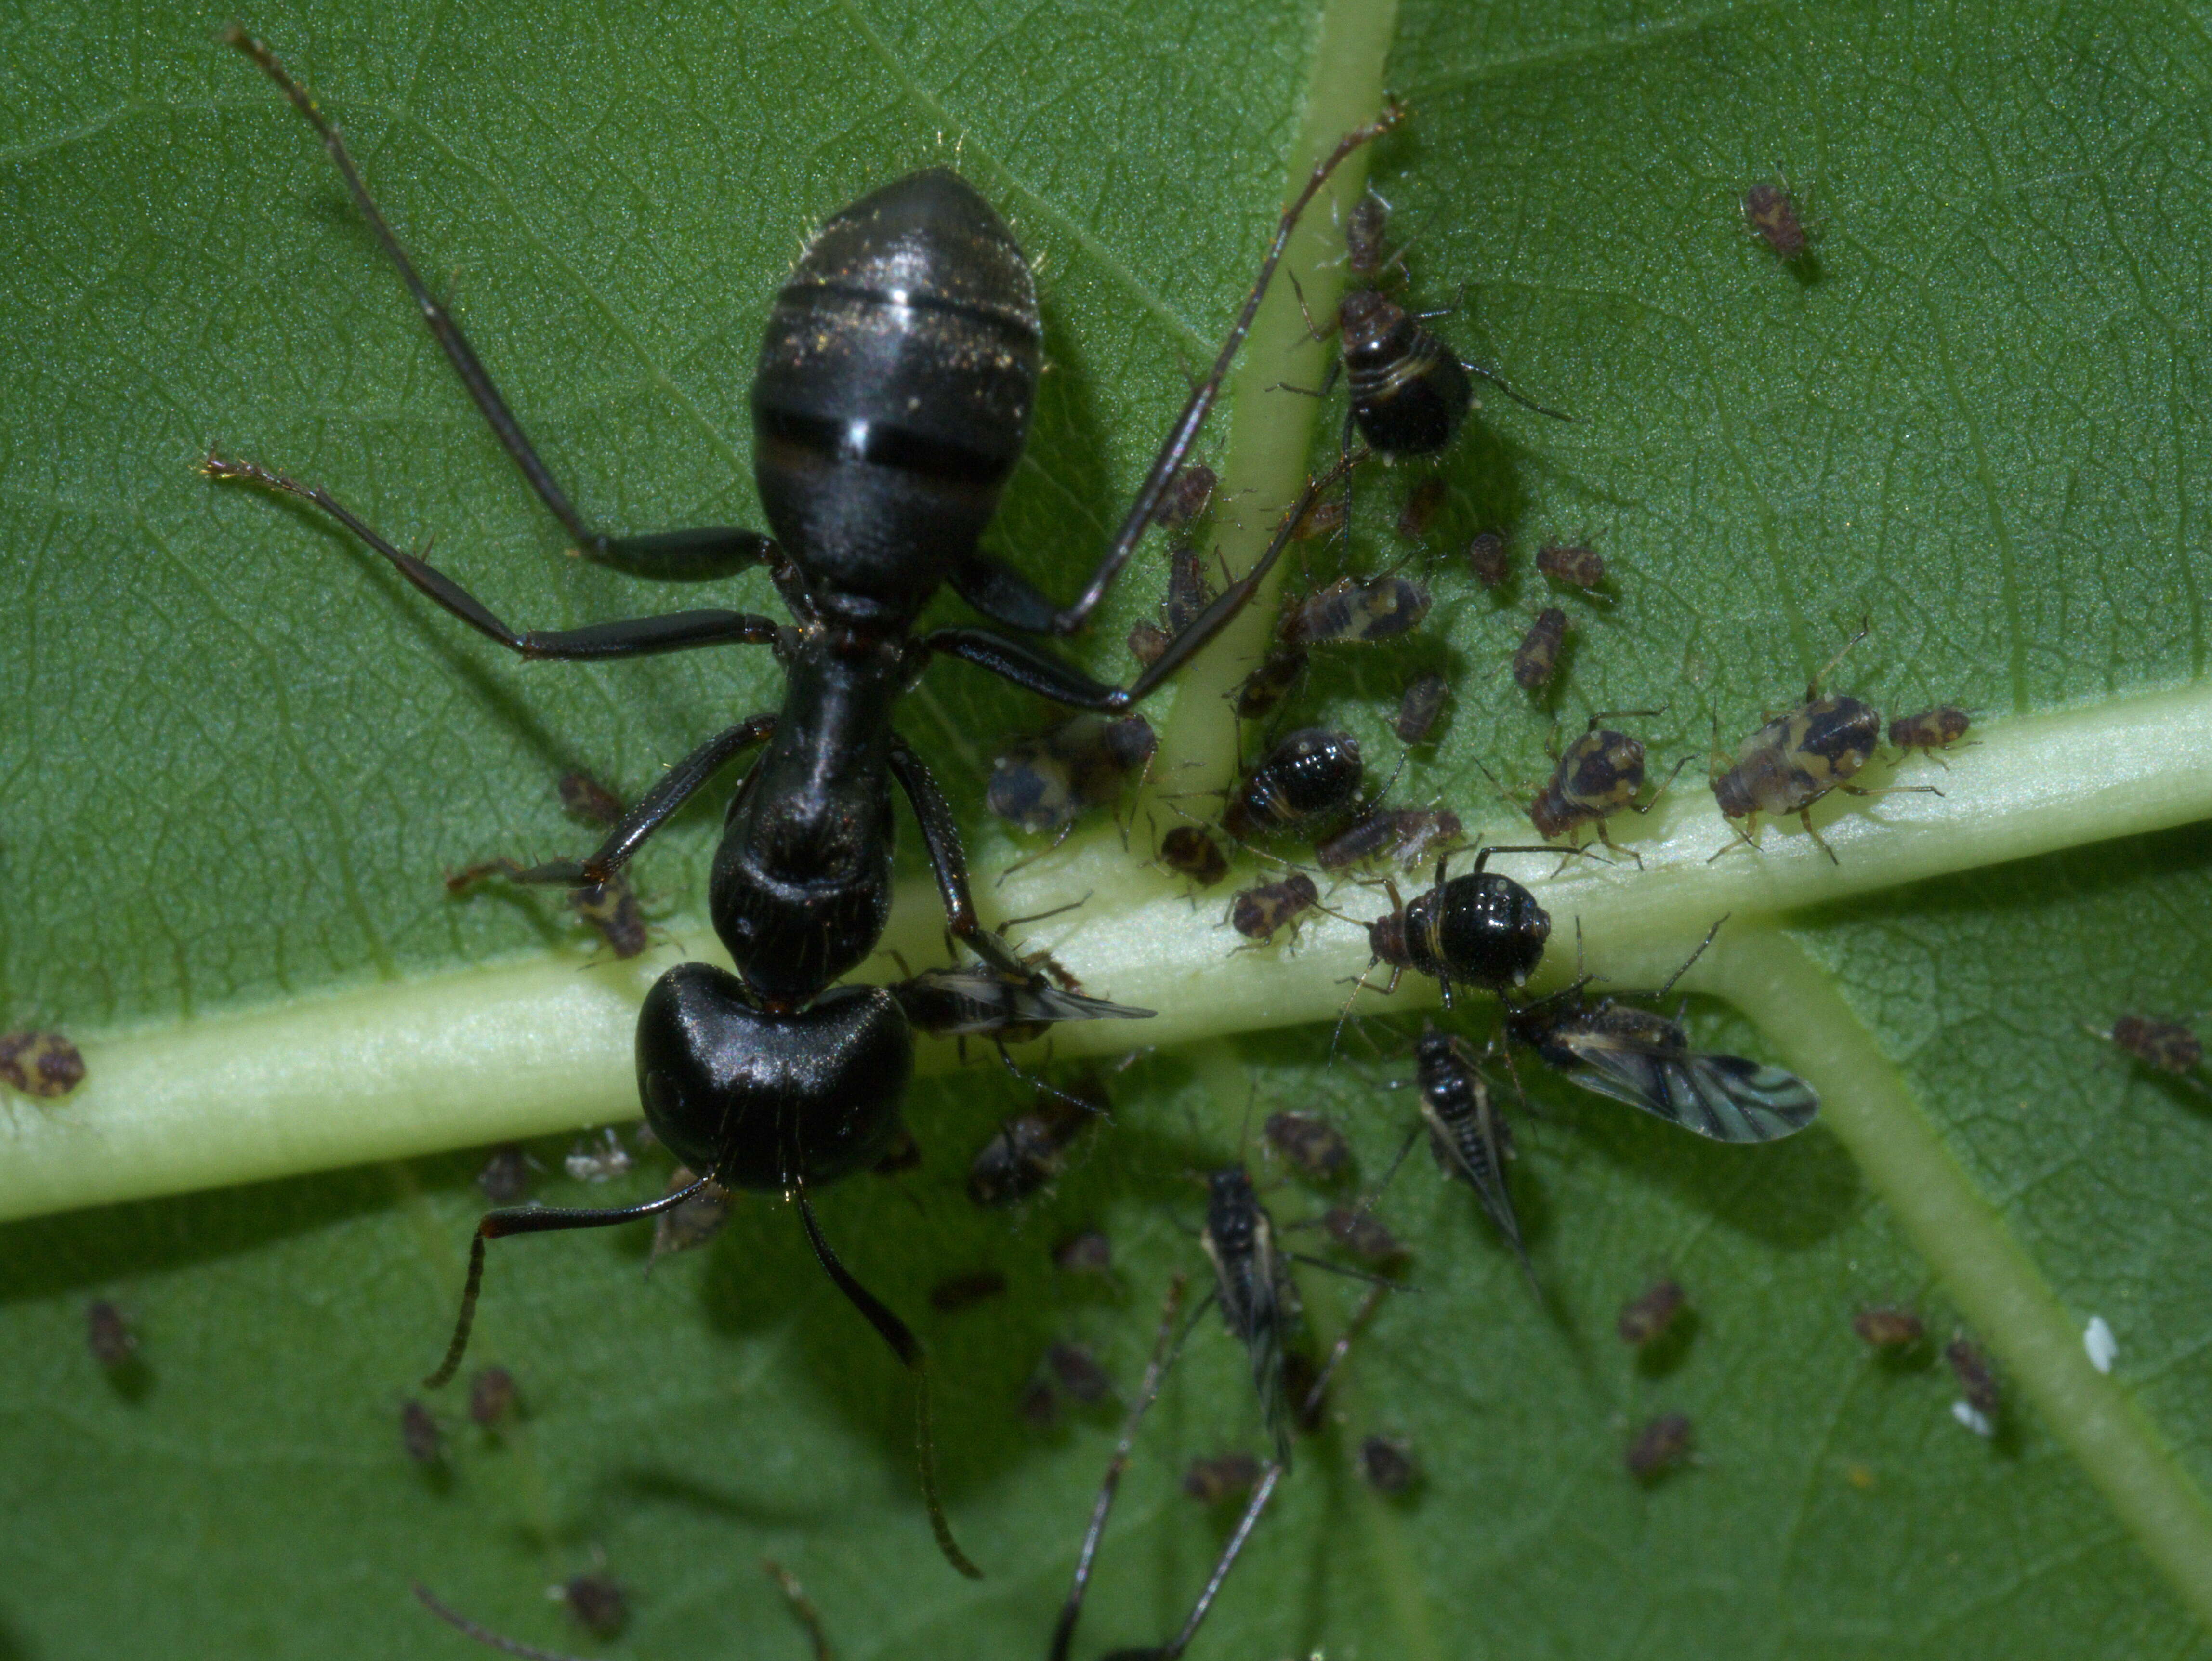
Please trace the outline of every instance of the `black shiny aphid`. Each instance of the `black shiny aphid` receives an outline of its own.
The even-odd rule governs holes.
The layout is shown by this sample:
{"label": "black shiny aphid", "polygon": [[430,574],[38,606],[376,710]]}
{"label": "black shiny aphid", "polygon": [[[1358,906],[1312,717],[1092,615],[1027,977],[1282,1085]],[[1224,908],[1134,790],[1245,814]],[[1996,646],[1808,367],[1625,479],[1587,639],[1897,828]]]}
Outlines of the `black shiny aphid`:
{"label": "black shiny aphid", "polygon": [[1231,900],[1229,919],[1235,930],[1254,942],[1267,942],[1285,926],[1295,929],[1304,913],[1319,905],[1319,891],[1310,878],[1296,871],[1278,883],[1259,885],[1238,892]]}
{"label": "black shiny aphid", "polygon": [[[1506,1009],[1504,1031],[1510,1040],[1530,1047],[1573,1082],[1711,1140],[1737,1143],[1764,1142],[1791,1135],[1812,1123],[1819,1110],[1818,1097],[1802,1080],[1782,1068],[1733,1056],[1692,1050],[1680,1020],[1606,999],[1592,1001],[1584,994],[1590,977],[1580,974],[1566,989],[1534,1003]],[[1652,998],[1662,1001],[1718,932],[1719,923]]]}
{"label": "black shiny aphid", "polygon": [[1223,818],[1223,828],[1238,840],[1306,830],[1342,815],[1357,803],[1364,774],[1358,742],[1350,733],[1305,727],[1285,735],[1248,774],[1230,800]]}
{"label": "black shiny aphid", "polygon": [[[680,1161],[728,1187],[789,1193],[823,1269],[918,1377],[927,1357],[908,1328],[843,1269],[815,1223],[809,1189],[873,1165],[895,1138],[914,1052],[910,1022],[888,991],[832,984],[873,952],[890,909],[894,781],[915,809],[953,934],[994,969],[1018,977],[1024,969],[977,919],[950,808],[890,720],[896,703],[934,655],[957,657],[1065,705],[1119,716],[1176,672],[1244,605],[1271,563],[1264,558],[1127,688],[1105,685],[1012,633],[1066,636],[1084,626],[1152,522],[1212,403],[1299,213],[1342,157],[1396,118],[1352,135],[1318,167],[1285,217],[1222,354],[1186,405],[1109,550],[1074,603],[1064,608],[977,545],[1026,441],[1042,357],[1032,271],[998,214],[954,172],[931,167],[882,187],[823,222],[777,295],[769,315],[750,392],[756,485],[772,535],[722,526],[622,538],[594,531],[568,502],[459,330],[422,282],[322,111],[263,45],[234,27],[222,36],[266,72],[311,125],[481,414],[582,553],[638,575],[693,581],[765,564],[793,620],[702,609],[558,631],[516,631],[449,577],[389,542],[329,495],[251,464],[208,458],[208,476],[253,483],[308,502],[373,548],[431,600],[525,659],[604,660],[728,644],[769,645],[786,672],[784,703],[714,735],[667,771],[589,857],[532,867],[529,879],[575,887],[605,883],[693,795],[748,751],[761,750],[728,806],[708,891],[709,918],[738,972],[694,962],[668,970],[643,1000],[635,1053],[646,1118]],[[681,1194],[620,1209],[496,1211],[479,1223],[456,1331],[434,1384],[452,1377],[465,1351],[488,1239],[510,1234],[611,1226],[672,1209]],[[948,584],[998,629],[959,625],[913,633],[922,608]],[[922,1483],[941,1548],[966,1573],[934,1494],[922,1397]]]}
{"label": "black shiny aphid", "polygon": [[1414,1047],[1422,1115],[1430,1135],[1431,1153],[1446,1172],[1472,1188],[1488,1218],[1513,1251],[1533,1287],[1535,1283],[1508,1183],[1506,1164],[1514,1153],[1509,1128],[1496,1105],[1474,1056],[1462,1040],[1426,1023]]}
{"label": "black shiny aphid", "polygon": [[1480,376],[1525,406],[1561,420],[1568,417],[1522,397],[1490,370],[1463,362],[1449,344],[1427,329],[1420,319],[1374,289],[1357,289],[1345,295],[1340,303],[1337,319],[1350,401],[1350,419],[1370,447],[1386,456],[1430,454],[1447,448],[1473,405],[1473,377]]}
{"label": "black shiny aphid", "polygon": [[1285,1340],[1295,1317],[1286,1262],[1277,1254],[1272,1220],[1258,1198],[1247,1171],[1241,1165],[1216,1170],[1207,1177],[1208,1201],[1200,1241],[1216,1271],[1216,1295],[1229,1331],[1245,1346],[1264,1421],[1273,1439],[1276,1463],[1289,1469],[1292,1425],[1285,1375]]}
{"label": "black shiny aphid", "polygon": [[1554,852],[1550,848],[1491,846],[1480,850],[1474,870],[1447,880],[1447,860],[1437,861],[1434,885],[1409,902],[1401,902],[1394,883],[1385,884],[1394,908],[1368,925],[1372,961],[1391,967],[1385,994],[1395,992],[1403,972],[1411,970],[1440,981],[1446,1007],[1450,1007],[1455,984],[1497,994],[1523,984],[1541,960],[1551,930],[1550,916],[1526,888],[1509,877],[1485,870],[1491,855],[1506,852]]}

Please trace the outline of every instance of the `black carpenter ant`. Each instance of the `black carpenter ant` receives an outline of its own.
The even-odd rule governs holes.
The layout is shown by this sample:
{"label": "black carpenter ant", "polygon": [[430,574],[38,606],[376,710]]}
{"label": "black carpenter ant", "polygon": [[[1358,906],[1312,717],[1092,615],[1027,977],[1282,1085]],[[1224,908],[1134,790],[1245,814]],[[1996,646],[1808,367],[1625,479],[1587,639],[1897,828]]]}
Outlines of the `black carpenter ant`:
{"label": "black carpenter ant", "polygon": [[[996,970],[1019,977],[1025,970],[977,919],[951,812],[922,763],[892,729],[893,706],[933,655],[957,657],[1065,705],[1120,716],[1178,670],[1245,604],[1287,535],[1127,688],[1105,685],[1036,647],[991,629],[957,625],[914,636],[918,612],[947,583],[988,619],[1024,634],[1068,636],[1085,624],[1152,523],[1212,404],[1302,210],[1345,155],[1396,121],[1395,111],[1345,138],[1287,210],[1221,355],[1185,405],[1111,545],[1073,605],[1062,608],[1011,567],[975,547],[1024,445],[1040,370],[1041,336],[1031,268],[994,210],[952,171],[930,167],[890,184],[827,220],[807,246],[772,307],[752,386],[756,484],[773,535],[721,526],[621,538],[593,531],[568,501],[458,327],[423,283],[328,119],[267,47],[234,25],[222,37],[264,70],[312,126],[480,412],[580,551],[637,575],[696,581],[765,563],[793,621],[703,609],[556,631],[517,631],[445,575],[385,539],[330,495],[256,465],[209,456],[209,477],[255,483],[308,502],[380,554],[409,581],[463,622],[527,660],[604,660],[728,644],[771,646],[787,674],[784,706],[727,727],[672,768],[590,856],[533,867],[529,880],[573,886],[606,882],[686,800],[746,751],[767,746],[733,794],[709,881],[709,918],[738,972],[692,962],[669,970],[645,997],[635,1046],[645,1116],[678,1159],[730,1188],[788,1193],[823,1269],[916,1377],[921,1487],[940,1548],[963,1573],[976,1573],[953,1541],[937,1496],[929,1443],[925,1352],[906,1324],[845,1270],[815,1222],[810,1189],[876,1164],[894,1135],[914,1057],[910,1023],[886,989],[833,983],[873,951],[890,912],[895,780],[915,810],[952,934]],[[453,1377],[465,1350],[489,1238],[622,1224],[680,1205],[682,1192],[623,1208],[495,1211],[479,1222],[454,1335],[432,1385]]]}
{"label": "black carpenter ant", "polygon": [[1536,1284],[1508,1184],[1507,1163],[1514,1155],[1510,1132],[1492,1097],[1474,1054],[1462,1040],[1425,1022],[1414,1050],[1423,1120],[1429,1132],[1431,1151],[1440,1166],[1472,1189],[1493,1226],[1513,1251],[1533,1288]]}
{"label": "black carpenter ant", "polygon": [[[1810,808],[1833,788],[1862,797],[1898,793],[1942,794],[1934,786],[1891,786],[1872,790],[1848,782],[1871,758],[1882,736],[1881,717],[1871,706],[1844,694],[1820,695],[1820,682],[1869,631],[1863,626],[1808,684],[1804,702],[1796,709],[1773,718],[1741,741],[1735,765],[1709,778],[1719,809],[1729,820],[1750,820],[1761,812],[1775,817],[1794,812],[1812,840],[1838,865],[1838,856],[1811,824]],[[1716,859],[1738,845],[1758,846],[1747,830],[1738,825],[1736,840],[1711,856]]]}
{"label": "black carpenter ant", "polygon": [[1256,764],[1232,794],[1224,814],[1223,828],[1239,842],[1269,835],[1308,831],[1340,817],[1357,802],[1364,772],[1358,740],[1350,733],[1319,728],[1301,728],[1285,736]]}
{"label": "black carpenter ant", "polygon": [[[1790,1136],[1810,1124],[1819,1110],[1819,1098],[1803,1081],[1786,1070],[1733,1056],[1692,1050],[1678,1011],[1674,1019],[1604,999],[1593,1002],[1583,993],[1593,977],[1580,972],[1565,989],[1533,1003],[1506,1008],[1504,1028],[1507,1038],[1536,1050],[1541,1058],[1575,1083],[1711,1140],[1735,1143],[1763,1142]],[[1722,924],[1718,922],[1653,997],[1662,1002],[1711,943]]]}

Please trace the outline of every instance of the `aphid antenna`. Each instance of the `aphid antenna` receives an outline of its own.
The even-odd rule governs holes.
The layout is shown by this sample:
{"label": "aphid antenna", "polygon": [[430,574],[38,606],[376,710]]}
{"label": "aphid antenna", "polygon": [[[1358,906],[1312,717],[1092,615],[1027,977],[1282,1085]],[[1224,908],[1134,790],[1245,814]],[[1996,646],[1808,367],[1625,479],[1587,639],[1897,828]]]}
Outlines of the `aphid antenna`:
{"label": "aphid antenna", "polygon": [[581,1658],[529,1645],[505,1636],[461,1615],[441,1602],[423,1583],[415,1582],[411,1588],[415,1597],[430,1613],[466,1637],[493,1650],[528,1661],[581,1661]]}
{"label": "aphid antenna", "polygon": [[797,1577],[772,1560],[763,1560],[762,1567],[778,1587],[793,1614],[806,1631],[815,1661],[835,1661],[819,1612],[809,1599]]}
{"label": "aphid antenna", "polygon": [[[1698,946],[1686,960],[1678,967],[1657,992],[1651,995],[1654,1002],[1663,1002],[1677,983],[1695,964],[1711,945],[1722,927],[1732,914],[1724,914],[1713,923]],[[1578,969],[1580,942],[1580,921],[1577,916]]]}
{"label": "aphid antenna", "polygon": [[1398,1288],[1395,1283],[1377,1281],[1361,1301],[1334,1343],[1294,1416],[1302,1423],[1310,1422],[1318,1415],[1325,1401],[1327,1390],[1357,1337],[1371,1320],[1385,1294]]}
{"label": "aphid antenna", "polygon": [[1870,632],[1870,618],[1863,617],[1859,629],[1854,633],[1812,678],[1808,684],[1805,701],[1809,703],[1818,698],[1820,684],[1851,650],[1868,637]]}
{"label": "aphid antenna", "polygon": [[1018,926],[1044,921],[1078,910],[1096,895],[1094,890],[1076,899],[1037,913],[1005,919],[997,927],[995,931],[1003,937],[1006,932]]}

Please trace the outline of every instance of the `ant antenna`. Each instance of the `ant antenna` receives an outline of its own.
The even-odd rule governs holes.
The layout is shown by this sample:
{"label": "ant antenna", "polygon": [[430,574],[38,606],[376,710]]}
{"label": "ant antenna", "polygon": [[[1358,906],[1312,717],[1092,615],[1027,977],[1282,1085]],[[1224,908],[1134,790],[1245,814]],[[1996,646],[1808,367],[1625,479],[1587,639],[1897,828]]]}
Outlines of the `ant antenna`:
{"label": "ant antenna", "polygon": [[835,1661],[819,1613],[806,1596],[798,1578],[772,1560],[763,1560],[763,1569],[778,1585],[793,1614],[807,1631],[816,1661]]}
{"label": "ant antenna", "polygon": [[432,1614],[464,1635],[488,1647],[526,1661],[580,1661],[580,1658],[527,1645],[507,1637],[459,1614],[439,1600],[424,1584],[416,1581],[410,1587],[416,1598]]}

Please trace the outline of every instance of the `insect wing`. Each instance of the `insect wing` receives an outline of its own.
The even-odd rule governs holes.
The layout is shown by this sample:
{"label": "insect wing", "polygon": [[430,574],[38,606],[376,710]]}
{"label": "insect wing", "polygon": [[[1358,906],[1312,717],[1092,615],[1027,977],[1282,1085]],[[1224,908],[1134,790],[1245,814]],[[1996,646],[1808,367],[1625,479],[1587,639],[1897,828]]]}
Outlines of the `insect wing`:
{"label": "insect wing", "polygon": [[1449,1161],[1452,1171],[1474,1190],[1482,1207],[1499,1232],[1526,1264],[1526,1256],[1516,1215],[1506,1183],[1503,1158],[1504,1150],[1493,1110],[1486,1105],[1477,1122],[1468,1126],[1464,1136],[1425,1100],[1421,1110],[1434,1143]]}
{"label": "insect wing", "polygon": [[1274,1254],[1271,1228],[1262,1217],[1250,1253],[1222,1250],[1210,1228],[1201,1233],[1201,1244],[1216,1269],[1218,1295],[1226,1326],[1247,1348],[1251,1374],[1266,1425],[1274,1440],[1277,1461],[1287,1466],[1290,1459],[1290,1424],[1283,1327],[1288,1314],[1280,1295],[1280,1267]]}
{"label": "insect wing", "polygon": [[938,1037],[985,1035],[1031,1024],[1060,1021],[1152,1018],[1156,1012],[1067,992],[1038,979],[1024,983],[983,969],[955,968],[928,970],[889,987],[913,1024]]}
{"label": "insect wing", "polygon": [[1818,1114],[1819,1098],[1806,1083],[1783,1069],[1734,1056],[1663,1048],[1607,1031],[1563,1031],[1552,1041],[1570,1051],[1577,1063],[1566,1074],[1584,1088],[1620,1100],[1701,1136],[1728,1143],[1756,1143],[1782,1139],[1806,1128]]}

